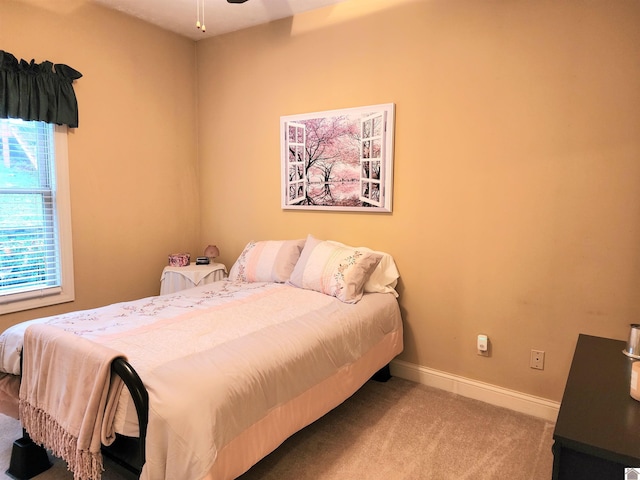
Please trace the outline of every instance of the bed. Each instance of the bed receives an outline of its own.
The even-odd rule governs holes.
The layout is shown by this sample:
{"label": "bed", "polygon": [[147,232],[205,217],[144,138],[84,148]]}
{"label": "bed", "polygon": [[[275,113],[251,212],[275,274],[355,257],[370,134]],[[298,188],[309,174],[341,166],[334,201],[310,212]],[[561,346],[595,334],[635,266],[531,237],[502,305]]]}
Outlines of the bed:
{"label": "bed", "polygon": [[[134,472],[141,466],[140,479],[188,478],[213,480],[237,478],[291,435],[343,402],[402,351],[402,323],[395,290],[398,274],[392,256],[360,247],[356,248],[311,237],[298,240],[250,242],[230,270],[228,279],[175,293],[29,321],[9,328],[0,337],[0,411],[22,420],[26,433],[49,448],[31,429],[39,429],[26,413],[31,391],[52,396],[56,378],[42,388],[44,375],[60,376],[57,365],[87,356],[86,352],[113,352],[101,407],[110,413],[100,416],[102,441],[129,453],[134,444],[140,465],[129,465]],[[99,478],[99,472],[80,474],[72,467],[77,478]],[[69,378],[62,378],[65,393]]]}

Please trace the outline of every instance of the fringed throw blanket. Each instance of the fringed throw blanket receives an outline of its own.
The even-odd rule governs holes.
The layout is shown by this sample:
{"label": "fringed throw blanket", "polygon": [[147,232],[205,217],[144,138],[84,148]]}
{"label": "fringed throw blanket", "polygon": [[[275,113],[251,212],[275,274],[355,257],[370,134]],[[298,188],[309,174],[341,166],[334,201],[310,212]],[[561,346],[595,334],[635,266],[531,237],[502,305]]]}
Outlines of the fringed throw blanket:
{"label": "fringed throw blanket", "polygon": [[22,378],[20,390],[20,418],[24,427],[35,442],[42,445],[67,462],[69,470],[74,471],[74,480],[99,480],[103,471],[101,449],[101,443],[108,445],[114,441],[113,422],[117,401],[124,382],[116,375],[112,375],[110,366],[113,360],[122,355],[117,351],[52,326],[35,324],[26,329],[24,339]]}

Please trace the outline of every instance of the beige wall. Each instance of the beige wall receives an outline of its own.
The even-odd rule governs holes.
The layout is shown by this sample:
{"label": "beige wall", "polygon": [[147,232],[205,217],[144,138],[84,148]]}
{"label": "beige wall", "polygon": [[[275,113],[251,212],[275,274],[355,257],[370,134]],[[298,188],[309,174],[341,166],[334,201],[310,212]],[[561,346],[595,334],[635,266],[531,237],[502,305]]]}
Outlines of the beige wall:
{"label": "beige wall", "polygon": [[[199,134],[203,242],[216,241],[229,267],[248,240],[304,237],[307,233],[391,252],[402,274],[399,290],[406,331],[405,361],[559,401],[578,332],[625,339],[629,323],[638,320],[640,312],[640,43],[640,4],[634,0],[584,2],[547,0],[507,1],[448,0],[398,1],[349,0],[343,4],[197,43],[199,95]],[[283,211],[280,207],[279,116],[390,102],[396,103],[394,213],[372,214]],[[493,345],[490,359],[475,355],[476,334],[487,333]],[[547,351],[544,372],[528,368],[531,348]]]}
{"label": "beige wall", "polygon": [[[71,191],[77,300],[72,304],[0,317],[1,327],[29,318],[154,294],[167,253],[178,250],[198,251],[209,242],[217,243],[229,268],[248,240],[303,237],[308,233],[393,253],[402,276],[399,288],[406,331],[405,361],[559,401],[578,332],[626,339],[629,323],[638,320],[640,275],[640,53],[640,5],[634,0],[603,1],[349,0],[340,5],[197,43],[80,0],[5,0],[0,2],[0,47],[23,58],[67,63],[85,75],[75,84],[80,106],[80,127],[69,135]],[[394,213],[374,214],[282,211],[280,207],[279,117],[285,115],[390,102],[396,103]],[[475,356],[476,334],[487,333],[492,341],[491,358]],[[548,352],[544,372],[527,367],[531,348]]]}
{"label": "beige wall", "polygon": [[76,301],[59,306],[0,316],[1,328],[21,320],[158,294],[160,273],[171,251],[199,250],[199,197],[197,179],[196,94],[196,59],[194,42],[117,13],[77,0],[1,0],[0,5],[0,48],[20,58],[65,63],[82,72],[83,76],[74,85],[79,105],[79,127],[69,134],[69,152]]}

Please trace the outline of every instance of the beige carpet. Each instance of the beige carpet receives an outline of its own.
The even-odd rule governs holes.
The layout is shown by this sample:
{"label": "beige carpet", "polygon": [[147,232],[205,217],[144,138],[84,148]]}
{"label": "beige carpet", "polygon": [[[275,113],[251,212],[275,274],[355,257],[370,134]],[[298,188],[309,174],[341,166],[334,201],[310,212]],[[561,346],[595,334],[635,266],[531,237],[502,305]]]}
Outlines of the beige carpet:
{"label": "beige carpet", "polygon": [[[369,382],[351,398],[321,419],[290,438],[278,449],[242,476],[240,480],[342,480],[446,479],[493,480],[521,478],[547,480],[551,478],[552,458],[551,454],[553,423],[393,377],[388,383]],[[9,479],[4,473],[8,467],[12,442],[21,432],[18,422],[0,414],[0,475]],[[56,461],[53,468],[35,478],[39,480],[69,480],[73,478],[63,462]],[[119,480],[123,478],[111,470],[102,475],[104,480]]]}

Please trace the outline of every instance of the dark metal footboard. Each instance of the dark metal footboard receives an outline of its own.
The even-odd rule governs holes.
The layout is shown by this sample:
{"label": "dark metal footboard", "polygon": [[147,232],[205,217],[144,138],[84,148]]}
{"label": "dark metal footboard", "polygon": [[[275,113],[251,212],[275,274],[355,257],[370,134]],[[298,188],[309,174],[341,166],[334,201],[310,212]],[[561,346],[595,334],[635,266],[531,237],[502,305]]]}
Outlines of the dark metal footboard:
{"label": "dark metal footboard", "polygon": [[112,371],[120,377],[131,394],[138,418],[139,432],[139,437],[128,437],[117,433],[115,442],[109,446],[102,446],[103,455],[122,467],[128,472],[138,477],[145,462],[145,442],[148,420],[148,394],[138,374],[126,360],[120,357],[114,360],[112,364]]}
{"label": "dark metal footboard", "polygon": [[[103,455],[122,468],[123,472],[138,479],[145,461],[145,442],[148,420],[148,393],[136,371],[124,358],[117,358],[112,363],[112,371],[120,377],[130,392],[138,417],[139,437],[129,437],[118,434],[116,439],[112,445],[102,447]],[[14,442],[11,456],[10,467],[6,472],[10,477],[20,480],[27,480],[45,471],[51,466],[46,449],[39,445],[35,444],[23,428],[23,436]]]}

